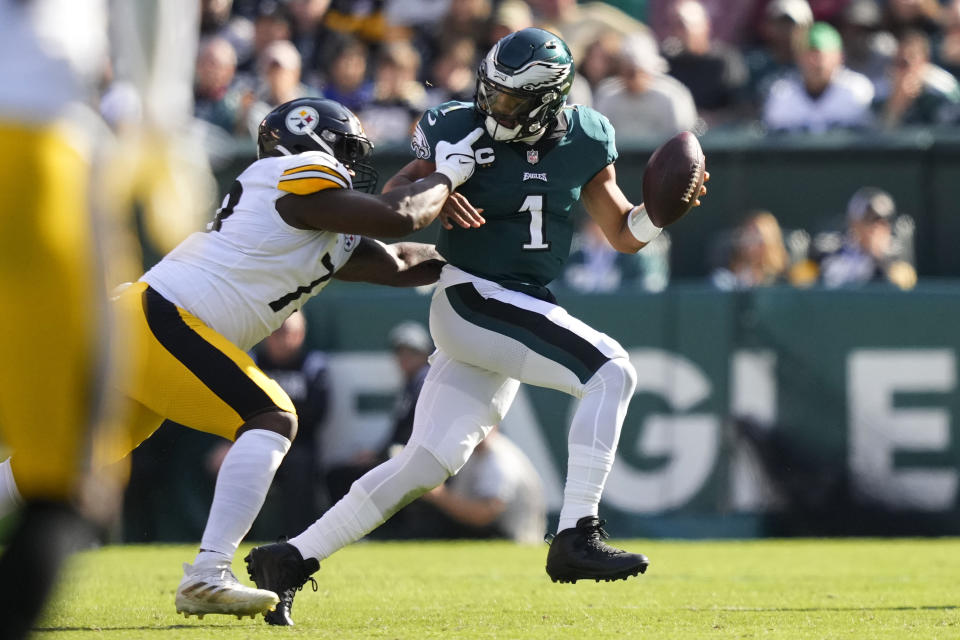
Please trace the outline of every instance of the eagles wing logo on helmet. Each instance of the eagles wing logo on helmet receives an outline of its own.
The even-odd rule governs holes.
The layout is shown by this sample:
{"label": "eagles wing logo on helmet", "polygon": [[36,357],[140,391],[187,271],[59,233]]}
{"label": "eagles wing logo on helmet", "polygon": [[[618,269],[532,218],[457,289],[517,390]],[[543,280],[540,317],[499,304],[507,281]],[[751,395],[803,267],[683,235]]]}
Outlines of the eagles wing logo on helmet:
{"label": "eagles wing logo on helmet", "polygon": [[499,43],[491,49],[485,60],[487,75],[496,79],[498,83],[513,89],[534,90],[545,87],[558,86],[566,79],[570,72],[572,65],[540,60],[534,60],[510,75],[500,72],[496,67],[496,61],[499,50]]}
{"label": "eagles wing logo on helmet", "polygon": [[523,90],[535,90],[539,88],[557,86],[569,75],[570,65],[541,61],[534,61],[515,75],[514,80]]}

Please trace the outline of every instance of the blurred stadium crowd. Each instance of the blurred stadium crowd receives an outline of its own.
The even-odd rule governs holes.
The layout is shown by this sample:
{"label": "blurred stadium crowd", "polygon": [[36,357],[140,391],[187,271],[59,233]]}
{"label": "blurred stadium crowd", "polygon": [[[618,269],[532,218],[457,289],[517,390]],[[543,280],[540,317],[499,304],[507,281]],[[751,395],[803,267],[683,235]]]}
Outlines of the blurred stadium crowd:
{"label": "blurred stadium crowd", "polygon": [[[214,168],[242,150],[251,153],[259,122],[274,106],[304,95],[318,95],[338,100],[359,115],[371,139],[382,149],[405,145],[422,110],[449,100],[472,100],[479,57],[503,35],[532,25],[561,34],[571,47],[578,71],[569,102],[592,105],[611,119],[621,144],[656,144],[681,129],[698,133],[738,132],[755,137],[788,133],[818,135],[840,128],[868,132],[920,127],[935,130],[960,126],[960,0],[627,0],[579,3],[573,0],[202,0],[201,33],[194,90],[196,122]],[[781,230],[773,212],[746,211],[742,224],[714,239],[708,260],[714,285],[726,289],[781,283],[838,286],[883,280],[908,289],[917,281],[913,263],[913,220],[897,212],[890,194],[878,190],[852,194],[845,222],[828,231]],[[618,255],[584,220],[563,285],[584,292],[624,289],[661,291],[670,279],[670,238],[666,235],[637,256]],[[100,106],[105,119],[117,127],[138,113],[134,90],[107,79]]]}
{"label": "blurred stadium crowd", "polygon": [[620,3],[630,14],[610,3],[567,0],[367,0],[204,0],[195,93],[197,116],[226,134],[255,136],[260,118],[275,105],[307,93],[339,100],[360,116],[375,143],[404,142],[422,110],[447,100],[471,100],[479,57],[505,33],[537,25],[560,34],[570,46],[579,72],[569,101],[593,106],[611,118],[620,139],[661,138],[680,130],[706,131],[727,127],[759,127],[768,132],[799,130],[819,132],[834,128],[893,128],[912,125],[960,126],[960,90],[955,75],[960,69],[960,2],[947,0],[658,0]]}

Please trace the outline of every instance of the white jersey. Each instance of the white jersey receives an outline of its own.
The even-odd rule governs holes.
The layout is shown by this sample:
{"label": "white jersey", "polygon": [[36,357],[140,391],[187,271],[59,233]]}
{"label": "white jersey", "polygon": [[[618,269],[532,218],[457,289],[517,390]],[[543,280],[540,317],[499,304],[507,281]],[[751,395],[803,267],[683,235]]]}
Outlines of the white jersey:
{"label": "white jersey", "polygon": [[815,133],[822,133],[833,127],[852,127],[869,125],[872,117],[870,106],[874,97],[873,83],[865,76],[844,67],[836,70],[829,84],[822,94],[814,98],[807,92],[801,75],[797,72],[778,79],[772,85],[764,107],[764,122],[771,130],[803,130]]}
{"label": "white jersey", "polygon": [[70,102],[86,99],[85,90],[102,70],[107,58],[107,17],[105,0],[0,0],[0,87],[0,118],[44,122],[54,117]]}
{"label": "white jersey", "polygon": [[290,227],[280,216],[275,207],[276,200],[288,193],[304,195],[331,188],[352,188],[350,175],[346,168],[329,154],[316,151],[289,156],[265,158],[254,162],[237,179],[218,212],[208,232],[192,234],[140,278],[170,301],[193,314],[240,348],[247,350],[278,328],[287,317],[324,288],[334,274],[348,260],[360,236]]}

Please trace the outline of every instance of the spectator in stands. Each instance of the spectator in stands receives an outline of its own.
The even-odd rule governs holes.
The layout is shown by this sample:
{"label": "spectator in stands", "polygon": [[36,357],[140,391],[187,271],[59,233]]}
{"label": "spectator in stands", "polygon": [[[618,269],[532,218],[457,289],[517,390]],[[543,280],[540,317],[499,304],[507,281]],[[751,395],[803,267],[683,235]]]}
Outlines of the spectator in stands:
{"label": "spectator in stands", "polygon": [[450,4],[450,0],[418,0],[414,2],[407,0],[387,0],[384,4],[385,15],[388,23],[399,27],[417,30],[428,28],[442,20]]}
{"label": "spectator in stands", "polygon": [[711,41],[711,18],[699,0],[682,0],[673,5],[667,14],[668,18],[665,37],[662,41],[662,48],[672,76],[684,84],[692,94],[698,113],[711,125],[728,122],[742,115],[741,105],[748,74],[742,54],[734,48],[724,43]]}
{"label": "spectator in stands", "polygon": [[253,103],[248,109],[246,123],[249,134],[256,139],[260,122],[274,108],[290,100],[316,94],[316,92],[300,82],[301,74],[301,57],[295,46],[288,40],[279,40],[268,45],[261,55],[258,64],[258,84]]}
{"label": "spectator in stands", "polygon": [[200,37],[211,37],[218,36],[227,39],[233,46],[239,63],[248,61],[253,49],[254,27],[252,21],[246,17],[233,14],[233,0],[201,0],[200,27]]}
{"label": "spectator in stands", "polygon": [[361,41],[370,49],[376,50],[380,44],[393,38],[397,35],[392,29],[386,18],[384,10],[385,0],[331,0],[329,8],[324,17],[325,24],[333,31],[343,36]]}
{"label": "spectator in stands", "polygon": [[827,23],[815,23],[810,29],[806,43],[799,57],[799,73],[792,73],[778,80],[772,85],[764,107],[763,120],[770,131],[805,131],[819,134],[837,127],[864,128],[872,122],[870,106],[874,96],[873,86],[868,78],[843,66],[842,40],[838,32]]}
{"label": "spectator in stands", "polygon": [[293,20],[293,36],[290,38],[300,52],[303,63],[303,78],[309,84],[319,86],[323,71],[327,68],[333,53],[332,49],[338,41],[337,35],[324,23],[324,18],[330,6],[330,0],[288,0],[287,4]]}
{"label": "spectator in stands", "polygon": [[441,31],[436,35],[441,43],[447,39],[455,39],[461,37],[471,37],[480,42],[486,36],[487,28],[492,15],[492,0],[451,0],[446,15],[441,23]]}
{"label": "spectator in stands", "polygon": [[588,44],[581,58],[577,61],[576,70],[576,75],[586,79],[592,90],[596,91],[602,81],[613,76],[617,73],[622,42],[621,36],[615,32],[609,31],[600,34],[597,38]]}
{"label": "spectator in stands", "polygon": [[262,54],[271,43],[281,40],[290,40],[293,35],[292,17],[286,4],[271,0],[259,4],[254,22],[253,45],[248,59],[238,66],[241,71],[251,76],[255,76],[258,71],[256,67]]}
{"label": "spectator in stands", "polygon": [[477,53],[474,41],[470,38],[461,38],[446,43],[433,62],[430,77],[432,81],[428,83],[426,108],[430,108],[451,100],[472,101],[475,90],[475,76],[477,65]]}
{"label": "spectator in stands", "polygon": [[882,11],[876,0],[853,0],[842,13],[839,29],[842,36],[845,56],[845,65],[852,70],[861,73],[869,78],[873,84],[877,99],[885,99],[890,90],[889,66],[897,48],[896,38],[889,32],[881,29]]}
{"label": "spectator in stands", "polygon": [[529,4],[520,0],[504,0],[497,7],[492,16],[487,32],[485,44],[487,48],[491,47],[502,38],[511,33],[534,26],[533,14]]}
{"label": "spectator in stands", "polygon": [[201,36],[209,36],[218,35],[220,30],[225,26],[231,16],[233,0],[201,0],[200,5],[200,23],[199,27]]}
{"label": "spectator in stands", "polygon": [[940,3],[936,0],[886,0],[884,16],[884,27],[899,38],[906,32],[912,30],[920,30],[931,36],[935,35],[940,30]]}
{"label": "spectator in stands", "polygon": [[669,238],[664,232],[637,254],[623,254],[613,249],[600,228],[592,218],[585,216],[572,242],[571,253],[564,270],[563,279],[564,284],[577,291],[585,293],[638,290],[661,291],[667,286],[669,278]]}
{"label": "spectator in stands", "polygon": [[[418,10],[431,6],[432,17],[420,16],[412,27],[412,44],[421,56],[422,68],[432,70],[435,64],[440,64],[443,53],[457,49],[462,41],[468,40],[475,49],[486,40],[491,13],[491,0],[431,0],[420,3]],[[415,18],[393,9],[390,14],[400,13],[401,19],[409,20]],[[404,5],[404,0],[393,0],[395,4]],[[476,71],[475,62],[471,66],[471,73]]]}
{"label": "spectator in stands", "polygon": [[788,255],[784,244],[782,230],[775,216],[769,211],[762,210],[752,212],[726,237],[721,239],[720,254],[721,265],[716,268],[711,276],[712,283],[718,288],[726,290],[746,289],[763,286],[768,286],[785,282],[787,277],[789,264]]}
{"label": "spectator in stands", "polygon": [[895,202],[889,193],[875,187],[863,187],[852,195],[847,208],[847,236],[842,247],[834,253],[822,259],[820,269],[822,281],[826,287],[856,286],[871,282],[889,282],[902,289],[909,289],[915,286],[917,277],[913,265],[898,257],[891,228],[896,214]]}
{"label": "spectator in stands", "polygon": [[[760,6],[764,4],[766,0],[700,0],[709,15],[713,38],[733,46],[742,47],[751,41],[754,35],[755,23]],[[661,40],[666,36],[670,19],[669,15],[673,10],[676,0],[649,0],[649,24]]]}
{"label": "spectator in stands", "polygon": [[331,62],[326,84],[321,88],[325,97],[337,101],[356,113],[362,111],[373,99],[373,83],[367,78],[368,58],[368,49],[364,43],[355,39],[344,39]]}
{"label": "spectator in stands", "polygon": [[881,125],[889,129],[905,125],[940,125],[960,121],[960,87],[955,77],[945,70],[930,62],[930,41],[922,31],[905,31],[890,67],[891,86],[889,98],[878,106]]}
{"label": "spectator in stands", "polygon": [[641,22],[606,2],[593,2],[579,3],[575,0],[530,0],[529,3],[533,9],[535,19],[540,26],[563,37],[572,52],[574,60],[580,60],[582,53],[589,44],[605,33],[612,32],[624,37],[641,33],[651,35],[649,29]]}
{"label": "spectator in stands", "polygon": [[680,82],[666,74],[667,63],[660,55],[653,37],[648,32],[641,32],[631,36],[625,40],[621,56],[621,69],[618,76],[604,81],[598,88],[594,97],[595,108],[609,118],[615,128],[620,139],[647,138],[651,140],[662,140],[680,131],[692,129],[698,119],[691,92]]}
{"label": "spectator in stands", "polygon": [[194,83],[194,112],[196,117],[219,127],[230,134],[237,133],[239,120],[243,106],[242,91],[235,89],[234,82],[237,60],[233,46],[223,37],[212,37],[202,40],[199,46]]}
{"label": "spectator in stands", "polygon": [[759,26],[763,46],[752,50],[745,56],[750,75],[749,92],[751,99],[758,107],[762,106],[774,82],[796,68],[797,51],[807,36],[808,31],[813,22],[813,13],[806,0],[774,0],[767,5],[764,19]]}
{"label": "spectator in stands", "polygon": [[420,56],[408,42],[399,41],[381,46],[375,73],[374,100],[358,114],[368,135],[382,144],[408,142],[414,125],[426,106],[426,95],[422,85],[417,79],[420,65]]}
{"label": "spectator in stands", "polygon": [[396,364],[403,377],[403,388],[394,405],[392,433],[381,457],[384,460],[394,446],[406,444],[412,431],[415,406],[429,368],[428,358],[433,351],[433,345],[429,333],[423,325],[414,321],[406,321],[395,326],[388,334],[388,339]]}
{"label": "spectator in stands", "polygon": [[956,77],[960,77],[960,0],[953,0],[944,10],[943,17],[943,33],[938,45],[936,58],[939,63]]}
{"label": "spectator in stands", "polygon": [[496,426],[485,439],[479,443],[471,457],[460,471],[446,482],[423,495],[420,501],[434,506],[434,517],[422,512],[417,523],[425,535],[419,536],[412,532],[412,537],[469,538],[503,538],[524,544],[541,544],[546,528],[546,513],[544,493],[541,481],[529,458],[506,436]]}
{"label": "spectator in stands", "polygon": [[[398,452],[408,440],[412,431],[416,402],[429,368],[428,359],[434,348],[428,330],[419,322],[405,321],[392,328],[387,337],[396,365],[403,378],[403,386],[395,402],[392,415],[392,430],[380,450],[365,450],[357,452],[348,463],[327,470],[327,487],[333,503],[346,494],[353,482],[369,470]],[[401,516],[388,523],[384,535],[388,537],[402,537],[401,531],[406,528],[405,518]]]}

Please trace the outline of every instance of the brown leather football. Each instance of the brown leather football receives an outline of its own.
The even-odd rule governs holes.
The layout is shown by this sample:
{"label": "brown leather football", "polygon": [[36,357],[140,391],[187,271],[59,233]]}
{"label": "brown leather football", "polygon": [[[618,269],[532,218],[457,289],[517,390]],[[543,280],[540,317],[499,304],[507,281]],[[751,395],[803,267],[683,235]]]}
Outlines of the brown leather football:
{"label": "brown leather football", "polygon": [[658,227],[665,227],[677,221],[691,209],[699,195],[705,176],[705,157],[697,138],[693,133],[686,131],[676,135],[657,148],[649,159],[644,172],[642,182],[643,201],[650,220]]}

